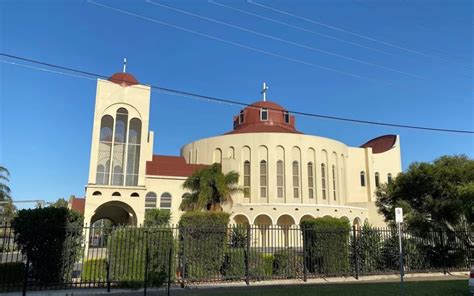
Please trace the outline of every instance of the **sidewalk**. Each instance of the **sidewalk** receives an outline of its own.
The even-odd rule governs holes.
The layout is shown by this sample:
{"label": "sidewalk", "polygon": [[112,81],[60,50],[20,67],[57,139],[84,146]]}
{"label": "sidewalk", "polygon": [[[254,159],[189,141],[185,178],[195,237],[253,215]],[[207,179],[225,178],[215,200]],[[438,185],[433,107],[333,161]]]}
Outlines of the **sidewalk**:
{"label": "sidewalk", "polygon": [[[170,295],[206,295],[206,292],[216,291],[216,289],[228,291],[236,291],[243,290],[249,287],[254,287],[263,288],[271,286],[317,285],[320,284],[341,284],[348,283],[355,284],[393,282],[397,282],[401,279],[396,275],[376,275],[372,276],[361,276],[358,281],[352,277],[342,277],[322,278],[308,279],[306,283],[299,279],[258,281],[252,282],[248,286],[243,282],[224,282],[195,284],[191,284],[184,288],[177,286],[171,286]],[[143,289],[134,290],[124,289],[113,289],[108,294],[105,289],[70,289],[68,290],[28,291],[26,295],[37,296],[71,296],[94,295],[127,296],[135,296],[144,295]],[[413,281],[427,281],[466,280],[469,278],[469,272],[454,272],[445,275],[442,273],[428,273],[406,274],[404,278],[406,282]],[[148,295],[166,295],[166,290],[163,288],[150,288],[146,290]],[[1,293],[0,295],[11,296],[20,296],[22,292],[13,292],[9,293]]]}

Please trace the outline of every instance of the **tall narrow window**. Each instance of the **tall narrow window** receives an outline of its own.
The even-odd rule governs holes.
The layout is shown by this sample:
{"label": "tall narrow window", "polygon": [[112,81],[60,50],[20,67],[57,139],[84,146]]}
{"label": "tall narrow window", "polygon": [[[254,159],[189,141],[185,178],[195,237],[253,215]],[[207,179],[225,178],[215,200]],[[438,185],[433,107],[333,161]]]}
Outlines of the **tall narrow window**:
{"label": "tall narrow window", "polygon": [[125,148],[127,136],[128,111],[124,108],[119,108],[117,111],[116,118],[113,149],[112,168],[112,185],[124,186],[124,176],[125,154]]}
{"label": "tall narrow window", "polygon": [[337,177],[336,172],[335,165],[332,165],[332,176],[333,198],[335,201],[337,198]]}
{"label": "tall narrow window", "polygon": [[284,111],[284,112],[283,114],[285,123],[289,124],[290,122],[290,118],[289,113],[288,111]]}
{"label": "tall narrow window", "polygon": [[362,187],[365,187],[365,173],[366,172],[362,171],[360,173],[360,183]]}
{"label": "tall narrow window", "polygon": [[313,164],[314,163],[310,162],[308,164],[308,197],[311,199],[315,198],[314,197],[314,177]]}
{"label": "tall narrow window", "polygon": [[300,184],[299,177],[299,165],[298,161],[293,161],[292,165],[293,181],[293,197],[295,198],[299,198],[299,182]]}
{"label": "tall narrow window", "polygon": [[245,161],[244,164],[244,197],[250,198],[251,174],[250,161]]}
{"label": "tall narrow window", "polygon": [[263,159],[260,163],[260,197],[262,198],[266,198],[267,196],[267,162],[264,160]]}
{"label": "tall narrow window", "polygon": [[145,201],[145,210],[156,208],[157,202],[157,195],[153,192],[149,192],[146,194]]}
{"label": "tall narrow window", "polygon": [[99,143],[98,159],[96,177],[96,184],[101,185],[109,185],[110,168],[111,152],[112,147],[113,127],[114,121],[113,117],[109,115],[104,115],[101,120],[101,125]]}
{"label": "tall narrow window", "polygon": [[324,163],[322,164],[321,165],[321,176],[322,192],[322,196],[325,201],[326,198],[326,187],[327,189],[326,180],[326,168]]}
{"label": "tall narrow window", "polygon": [[241,110],[239,116],[239,124],[245,123],[244,122],[244,112],[245,111]]}
{"label": "tall narrow window", "polygon": [[138,178],[140,157],[141,137],[141,120],[137,118],[133,118],[130,122],[130,125],[128,141],[127,163],[127,167],[126,186],[138,186]]}
{"label": "tall narrow window", "polygon": [[266,108],[261,108],[260,115],[261,115],[260,117],[261,121],[267,121],[268,119],[268,109]]}
{"label": "tall narrow window", "polygon": [[166,192],[162,194],[160,198],[160,209],[165,210],[171,210],[172,197],[170,193]]}
{"label": "tall narrow window", "polygon": [[282,160],[278,160],[277,163],[277,197],[279,198],[283,198],[284,194],[284,165]]}
{"label": "tall narrow window", "polygon": [[378,172],[376,172],[375,175],[375,184],[378,189],[380,186],[380,176]]}
{"label": "tall narrow window", "polygon": [[387,181],[389,184],[392,183],[392,175],[393,174],[389,173],[387,175]]}

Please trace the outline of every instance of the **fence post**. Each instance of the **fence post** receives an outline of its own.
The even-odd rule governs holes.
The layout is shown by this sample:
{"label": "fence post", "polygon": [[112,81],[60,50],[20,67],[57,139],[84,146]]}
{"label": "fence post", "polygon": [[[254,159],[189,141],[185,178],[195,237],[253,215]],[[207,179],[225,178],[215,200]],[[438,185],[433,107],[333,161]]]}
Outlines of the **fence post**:
{"label": "fence post", "polygon": [[148,241],[148,232],[149,231],[145,230],[145,261],[144,280],[144,295],[146,296],[147,294],[147,289],[148,271],[149,254]]}
{"label": "fence post", "polygon": [[23,286],[22,295],[25,296],[26,296],[27,286],[28,282],[29,264],[29,259],[27,255],[26,265],[25,266],[24,277]]}
{"label": "fence post", "polygon": [[353,230],[352,228],[353,236],[353,252],[355,267],[355,272],[354,276],[358,281],[359,277],[359,260],[357,252],[357,240],[356,225],[353,225]]}
{"label": "fence post", "polygon": [[306,224],[304,224],[299,227],[302,227],[303,235],[303,281],[306,282],[307,280],[307,241],[307,237]]}
{"label": "fence post", "polygon": [[439,231],[440,238],[441,250],[442,254],[441,258],[442,262],[443,272],[446,276],[447,271],[446,270],[446,253],[444,247],[444,243],[443,232],[441,228]]}
{"label": "fence post", "polygon": [[170,289],[171,281],[172,263],[173,258],[172,253],[172,244],[169,249],[168,266],[168,276],[167,291],[167,295],[170,296]]}
{"label": "fence post", "polygon": [[185,247],[186,237],[186,230],[184,226],[179,230],[183,232],[182,235],[182,249],[181,268],[181,287],[184,288],[185,286],[185,275],[186,269],[185,271],[186,259]]}
{"label": "fence post", "polygon": [[246,247],[244,259],[245,261],[245,272],[246,280],[245,278],[246,285],[249,285],[250,276],[249,271],[250,247],[251,239],[250,241],[251,231],[251,227],[249,223],[247,226],[246,246]]}
{"label": "fence post", "polygon": [[[110,259],[111,258],[107,258],[106,265],[106,280],[107,292],[109,293],[111,288],[110,277]],[[106,256],[108,257],[108,255]]]}

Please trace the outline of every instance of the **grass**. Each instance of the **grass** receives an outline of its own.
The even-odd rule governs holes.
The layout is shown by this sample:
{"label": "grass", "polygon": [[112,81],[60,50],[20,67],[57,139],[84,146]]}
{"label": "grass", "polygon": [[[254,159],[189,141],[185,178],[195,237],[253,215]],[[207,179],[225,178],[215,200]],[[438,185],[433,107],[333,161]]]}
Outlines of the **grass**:
{"label": "grass", "polygon": [[[242,288],[224,288],[208,290],[201,290],[187,291],[194,295],[232,296],[314,296],[332,296],[341,295],[360,296],[399,295],[400,289],[399,283],[359,283],[355,284],[333,284],[281,286],[265,287],[259,287],[253,286]],[[458,295],[456,296],[468,295],[468,284],[467,280],[451,280],[447,281],[433,281],[405,282],[405,295],[428,296],[441,296]]]}

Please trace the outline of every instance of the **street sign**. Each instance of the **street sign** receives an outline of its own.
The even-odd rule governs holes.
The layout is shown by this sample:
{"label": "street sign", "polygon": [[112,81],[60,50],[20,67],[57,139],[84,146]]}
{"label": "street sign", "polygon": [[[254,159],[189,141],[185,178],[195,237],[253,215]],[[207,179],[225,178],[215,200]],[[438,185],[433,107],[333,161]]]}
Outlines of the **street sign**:
{"label": "street sign", "polygon": [[401,208],[395,208],[395,222],[398,223],[403,223],[403,209]]}

